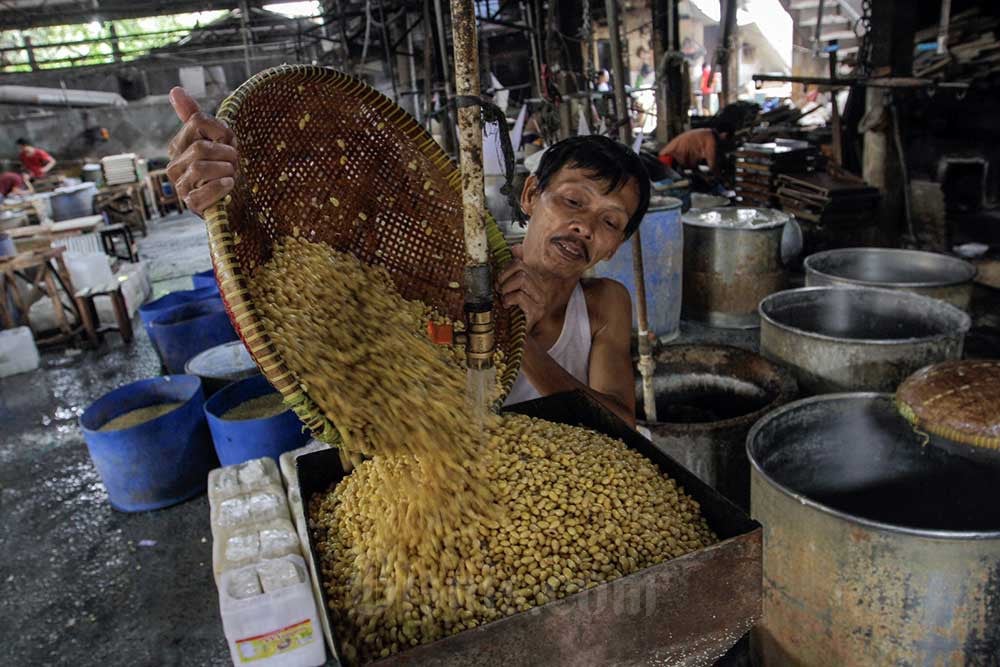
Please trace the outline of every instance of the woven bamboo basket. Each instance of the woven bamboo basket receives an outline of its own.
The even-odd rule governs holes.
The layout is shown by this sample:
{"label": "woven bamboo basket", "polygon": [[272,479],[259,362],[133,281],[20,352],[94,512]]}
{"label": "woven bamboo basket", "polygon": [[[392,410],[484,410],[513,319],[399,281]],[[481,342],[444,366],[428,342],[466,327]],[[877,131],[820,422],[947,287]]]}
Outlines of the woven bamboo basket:
{"label": "woven bamboo basket", "polygon": [[[223,301],[234,325],[262,372],[316,437],[334,443],[337,439],[336,427],[304,390],[270,341],[247,288],[248,279],[270,258],[276,241],[288,235],[299,236],[351,253],[363,262],[385,268],[403,297],[420,300],[455,320],[463,320],[464,293],[461,287],[466,260],[459,171],[426,131],[400,107],[369,86],[333,69],[306,65],[284,65],[254,75],[222,103],[218,116],[235,132],[241,157],[233,193],[206,212],[210,250]],[[519,370],[525,333],[524,317],[519,309],[506,309],[494,306],[497,347],[504,353],[506,366],[501,378],[501,400],[508,394]],[[494,220],[486,220],[491,262],[495,273],[513,258]]]}

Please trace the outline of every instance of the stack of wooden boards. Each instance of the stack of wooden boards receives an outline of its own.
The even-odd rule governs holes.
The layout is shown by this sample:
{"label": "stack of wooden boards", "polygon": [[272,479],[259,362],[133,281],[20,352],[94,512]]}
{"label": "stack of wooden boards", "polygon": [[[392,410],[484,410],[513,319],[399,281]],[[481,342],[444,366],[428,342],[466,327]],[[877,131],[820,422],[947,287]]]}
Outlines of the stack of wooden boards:
{"label": "stack of wooden boards", "polygon": [[853,245],[871,245],[877,230],[877,216],[880,200],[879,190],[858,179],[821,172],[806,174],[781,174],[776,177],[777,197],[782,210],[796,217],[802,226],[805,239],[810,251]]}
{"label": "stack of wooden boards", "polygon": [[804,175],[813,172],[816,167],[817,149],[803,142],[778,139],[774,142],[762,144],[745,144],[738,150],[734,152],[735,166],[735,190],[738,201],[745,206],[774,207],[778,205],[777,179],[784,174],[793,174]]}
{"label": "stack of wooden boards", "polygon": [[[1000,24],[1000,20],[994,17],[981,15],[979,8],[975,7],[952,16],[949,23],[947,53],[939,54],[934,50],[928,50],[916,56],[913,66],[913,76],[941,81],[965,81],[971,84],[988,84],[1000,79],[1000,43],[995,36]],[[939,26],[935,25],[916,32],[914,40],[917,45],[929,44],[937,40]]]}

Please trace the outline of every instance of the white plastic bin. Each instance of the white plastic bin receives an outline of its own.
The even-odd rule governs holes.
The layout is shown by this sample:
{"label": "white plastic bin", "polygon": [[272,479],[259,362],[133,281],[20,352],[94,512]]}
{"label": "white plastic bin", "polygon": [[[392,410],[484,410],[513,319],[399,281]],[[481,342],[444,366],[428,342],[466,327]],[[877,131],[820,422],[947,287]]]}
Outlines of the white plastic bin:
{"label": "white plastic bin", "polygon": [[6,377],[34,370],[38,368],[40,360],[38,351],[30,328],[26,326],[0,331],[0,377]]}
{"label": "white plastic bin", "polygon": [[87,288],[93,288],[102,287],[110,283],[113,279],[108,256],[103,253],[93,253],[65,252],[64,259],[75,289],[79,290]]}
{"label": "white plastic bin", "polygon": [[233,663],[237,666],[251,664],[255,667],[311,667],[321,665],[326,661],[326,652],[316,604],[302,557],[287,556],[223,573],[219,588],[220,608],[224,630]]}

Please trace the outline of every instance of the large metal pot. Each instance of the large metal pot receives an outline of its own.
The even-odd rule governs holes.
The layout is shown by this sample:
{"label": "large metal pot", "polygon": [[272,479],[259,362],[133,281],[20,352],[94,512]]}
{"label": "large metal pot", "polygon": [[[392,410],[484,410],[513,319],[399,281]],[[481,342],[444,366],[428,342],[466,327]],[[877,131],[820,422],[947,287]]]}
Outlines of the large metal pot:
{"label": "large metal pot", "polygon": [[1000,472],[924,446],[921,438],[896,411],[890,394],[835,394],[797,401],[772,412],[751,429],[746,446],[751,463],[751,514],[764,525],[764,586],[763,619],[752,632],[753,652],[758,664],[863,666],[876,665],[996,665],[1000,650],[1000,505],[995,501]]}
{"label": "large metal pot", "polygon": [[[645,422],[638,399],[640,424],[650,430],[653,444],[743,509],[749,508],[749,464],[746,457],[745,440],[750,427],[768,411],[791,400],[797,392],[796,382],[789,372],[754,353],[734,347],[707,345],[678,345],[666,347],[655,356],[654,388],[658,422]],[[641,394],[641,383],[636,384],[637,399]]]}
{"label": "large metal pot", "polygon": [[759,325],[757,305],[762,298],[786,287],[786,275],[781,258],[781,244],[783,229],[789,218],[787,214],[769,209],[728,207],[688,211],[682,218],[684,225],[683,298],[682,317],[686,319],[704,322],[713,326],[732,328],[751,328]]}
{"label": "large metal pot", "polygon": [[893,391],[903,379],[923,366],[942,361],[961,358],[964,338],[972,325],[969,316],[957,308],[931,297],[891,290],[873,288],[809,287],[776,293],[762,300],[759,307],[761,318],[761,353],[767,358],[784,364],[792,370],[804,395],[845,391]]}
{"label": "large metal pot", "polygon": [[911,250],[876,248],[850,248],[825,251],[811,255],[804,261],[807,286],[837,285],[875,287],[904,290],[941,299],[964,310],[969,309],[976,270],[975,266],[961,259],[942,254]]}

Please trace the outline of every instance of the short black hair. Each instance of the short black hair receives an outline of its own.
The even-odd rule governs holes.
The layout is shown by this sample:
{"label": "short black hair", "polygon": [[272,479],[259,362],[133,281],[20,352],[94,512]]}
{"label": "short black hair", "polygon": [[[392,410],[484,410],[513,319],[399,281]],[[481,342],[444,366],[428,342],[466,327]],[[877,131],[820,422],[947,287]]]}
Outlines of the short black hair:
{"label": "short black hair", "polygon": [[639,226],[649,206],[651,186],[648,174],[638,155],[629,148],[607,137],[599,135],[586,135],[567,138],[551,146],[544,152],[536,173],[538,192],[543,191],[558,171],[567,166],[587,171],[597,178],[608,183],[606,194],[624,187],[633,178],[639,183],[639,205],[629,220],[624,231],[625,239],[629,238]]}
{"label": "short black hair", "polygon": [[23,138],[19,138],[15,141],[16,145],[25,146],[31,145],[30,143],[27,139]]}

